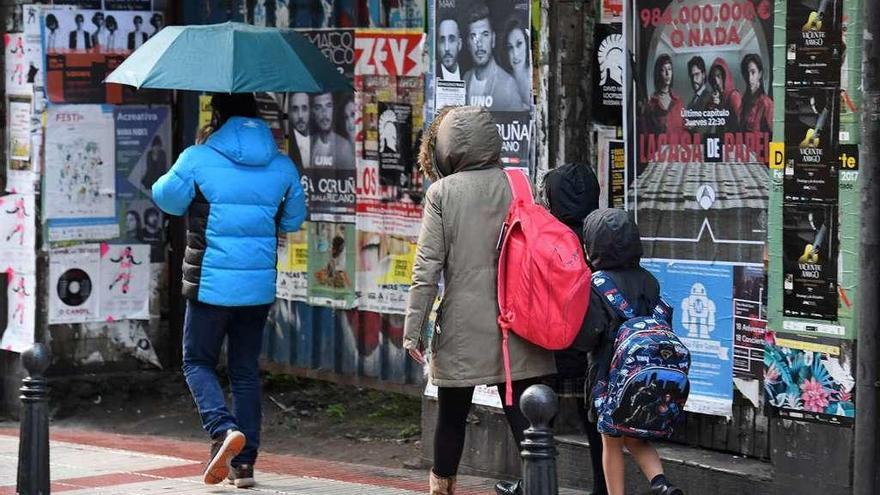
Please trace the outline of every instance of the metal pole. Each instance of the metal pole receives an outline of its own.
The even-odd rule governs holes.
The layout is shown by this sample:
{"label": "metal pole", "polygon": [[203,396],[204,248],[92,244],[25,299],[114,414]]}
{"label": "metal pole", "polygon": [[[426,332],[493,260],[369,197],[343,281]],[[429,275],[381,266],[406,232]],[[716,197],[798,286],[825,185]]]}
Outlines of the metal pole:
{"label": "metal pole", "polygon": [[880,489],[877,465],[880,460],[880,440],[878,436],[877,425],[880,409],[878,402],[878,361],[880,357],[880,343],[878,339],[878,307],[880,303],[880,291],[877,284],[880,279],[880,261],[877,256],[880,251],[880,237],[878,233],[880,184],[877,180],[877,169],[880,164],[880,78],[878,66],[880,62],[880,3],[876,0],[864,0],[865,13],[862,87],[863,91],[862,136],[860,159],[860,171],[862,187],[862,222],[860,235],[861,271],[859,286],[859,319],[857,359],[853,491],[854,495],[875,495]]}
{"label": "metal pole", "polygon": [[49,393],[47,381],[43,375],[50,363],[49,349],[43,343],[38,343],[22,354],[21,361],[28,373],[21,388],[22,414],[20,426],[20,436],[17,481],[17,493],[24,495],[48,495],[50,491],[48,399]]}
{"label": "metal pole", "polygon": [[555,392],[549,387],[545,385],[532,385],[524,392],[520,400],[520,406],[523,413],[531,425],[524,433],[525,439],[521,446],[524,495],[558,495],[558,485],[556,463],[557,452],[550,423],[558,412],[558,401]]}

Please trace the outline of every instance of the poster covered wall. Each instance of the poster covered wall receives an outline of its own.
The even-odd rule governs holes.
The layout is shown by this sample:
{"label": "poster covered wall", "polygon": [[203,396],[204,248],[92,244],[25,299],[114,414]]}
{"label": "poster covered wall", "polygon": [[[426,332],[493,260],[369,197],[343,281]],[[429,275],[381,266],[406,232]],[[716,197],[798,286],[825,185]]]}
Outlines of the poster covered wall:
{"label": "poster covered wall", "polygon": [[119,230],[116,216],[115,193],[115,147],[114,112],[112,107],[101,105],[55,105],[49,107],[47,121],[45,154],[47,163],[44,182],[45,216],[48,220],[49,241],[96,239],[105,239],[117,237]]}

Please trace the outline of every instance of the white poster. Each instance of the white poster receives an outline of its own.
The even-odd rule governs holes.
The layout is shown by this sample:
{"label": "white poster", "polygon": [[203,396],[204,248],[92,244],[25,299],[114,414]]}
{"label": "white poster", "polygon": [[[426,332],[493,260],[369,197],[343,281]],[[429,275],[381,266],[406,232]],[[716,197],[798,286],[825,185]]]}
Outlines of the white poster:
{"label": "white poster", "polygon": [[277,259],[276,297],[280,299],[308,302],[308,244],[307,235],[308,229],[305,223],[298,232],[290,233],[278,239]]}
{"label": "white poster", "polygon": [[7,285],[7,313],[6,326],[0,338],[0,349],[7,351],[20,353],[32,347],[34,343],[36,304],[36,284],[35,261],[17,268],[10,267],[6,269]]}
{"label": "white poster", "polygon": [[22,33],[8,33],[4,35],[5,47],[5,87],[7,95],[21,95],[28,96],[32,94],[32,86],[28,81],[28,62],[27,51],[25,45],[25,35]]}
{"label": "white poster", "polygon": [[[35,200],[33,195],[15,194],[0,197],[0,259],[4,265],[17,265],[30,266],[35,263],[35,231],[36,227],[35,216]],[[0,266],[1,269],[7,266]]]}
{"label": "white poster", "polygon": [[115,245],[102,244],[101,248],[99,304],[100,321],[114,321],[126,319],[134,319],[149,320],[150,284],[151,280],[150,259],[150,245],[121,244]]}
{"label": "white poster", "polygon": [[6,190],[10,192],[33,193],[35,188],[35,182],[38,178],[33,167],[32,155],[31,116],[31,100],[27,97],[6,98],[7,111],[7,154],[6,167],[7,173]]}
{"label": "white poster", "polygon": [[115,135],[113,107],[107,105],[59,105],[49,107],[45,137],[45,215],[49,222],[49,241],[74,240],[117,237],[118,233],[115,199]]}
{"label": "white poster", "polygon": [[54,249],[49,252],[49,323],[78,323],[94,321],[100,321],[99,315],[98,292],[94,284],[100,283],[101,246],[96,243],[65,248]]}
{"label": "white poster", "polygon": [[[472,400],[472,404],[481,405],[498,409],[502,409],[503,407],[501,398],[496,387],[494,386],[480,385],[475,387]],[[425,387],[424,395],[436,399],[437,397],[437,387],[429,382]]]}
{"label": "white poster", "polygon": [[409,289],[412,283],[412,271],[415,259],[416,244],[415,238],[395,235],[387,232],[379,233],[358,230],[358,253],[356,279],[356,289],[358,297],[358,309],[389,314],[406,314]]}
{"label": "white poster", "polygon": [[51,6],[30,4],[23,7],[23,14],[24,26],[23,30],[26,61],[28,75],[28,79],[32,82],[34,87],[43,88],[45,83],[44,78],[44,54],[41,33],[41,19],[49,10],[63,8]]}

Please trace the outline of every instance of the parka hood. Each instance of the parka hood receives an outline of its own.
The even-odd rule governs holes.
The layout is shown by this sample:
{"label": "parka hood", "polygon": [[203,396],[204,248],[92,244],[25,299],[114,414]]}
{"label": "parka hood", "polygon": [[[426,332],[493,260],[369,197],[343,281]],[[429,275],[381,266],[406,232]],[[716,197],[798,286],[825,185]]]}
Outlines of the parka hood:
{"label": "parka hood", "polygon": [[599,208],[600,189],[597,177],[591,166],[581,163],[570,163],[550,170],[544,177],[542,196],[546,206],[554,217],[568,226],[580,237],[582,236],[583,222],[588,215]]}
{"label": "parka hood", "polygon": [[221,127],[210,136],[205,144],[223,155],[235,163],[248,166],[266,166],[279,152],[270,130],[265,122],[258,118],[232,117]]}
{"label": "parka hood", "polygon": [[736,89],[733,76],[726,61],[722,58],[718,56],[713,62],[709,72],[710,76],[713,68],[717,66],[723,70],[725,75],[724,86],[724,92],[723,96],[726,98]]}
{"label": "parka hood", "polygon": [[429,179],[434,180],[462,171],[492,168],[500,168],[501,141],[496,124],[489,111],[481,107],[446,107],[436,116],[423,139],[419,155],[419,164],[422,171]]}
{"label": "parka hood", "polygon": [[625,210],[605,208],[594,211],[585,219],[583,229],[583,240],[591,266],[596,270],[607,270],[638,266],[642,253],[642,246],[638,227]]}

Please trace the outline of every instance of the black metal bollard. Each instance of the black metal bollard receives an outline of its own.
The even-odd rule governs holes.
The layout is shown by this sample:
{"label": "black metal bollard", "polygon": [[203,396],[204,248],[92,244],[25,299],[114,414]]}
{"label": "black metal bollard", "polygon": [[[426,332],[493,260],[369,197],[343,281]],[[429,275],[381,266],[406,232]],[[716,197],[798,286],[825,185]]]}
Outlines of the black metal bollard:
{"label": "black metal bollard", "polygon": [[558,495],[558,485],[556,463],[557,452],[550,423],[558,412],[558,401],[556,393],[549,387],[545,385],[534,385],[525,390],[520,400],[520,407],[531,426],[524,431],[525,439],[522,444],[521,456],[523,460],[522,466],[524,487],[524,495]]}
{"label": "black metal bollard", "polygon": [[46,495],[50,493],[48,401],[49,397],[47,381],[43,375],[50,363],[50,356],[48,348],[44,344],[38,343],[22,354],[21,360],[28,373],[20,390],[22,406],[17,482],[17,493],[24,495]]}

